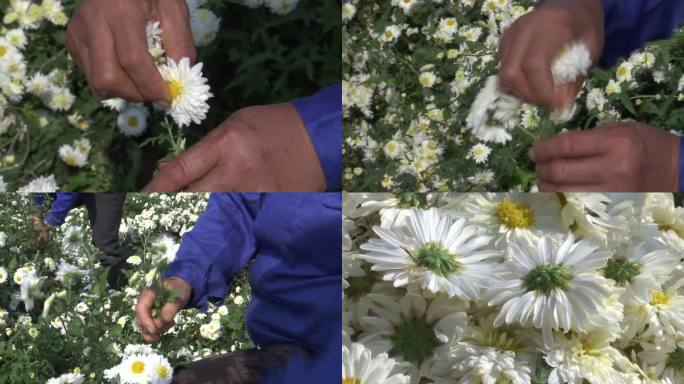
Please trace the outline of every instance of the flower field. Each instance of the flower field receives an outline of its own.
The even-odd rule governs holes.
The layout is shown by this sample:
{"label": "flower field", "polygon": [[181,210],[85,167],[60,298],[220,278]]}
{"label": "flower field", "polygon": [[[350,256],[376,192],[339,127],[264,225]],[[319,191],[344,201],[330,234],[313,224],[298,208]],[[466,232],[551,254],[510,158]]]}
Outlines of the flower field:
{"label": "flower field", "polygon": [[152,177],[158,160],[175,157],[218,126],[234,112],[246,106],[282,102],[313,94],[324,86],[340,82],[340,10],[336,0],[187,0],[194,39],[199,53],[198,64],[193,67],[181,59],[178,63],[166,60],[158,24],[151,20],[147,27],[149,49],[171,91],[173,102],[168,113],[151,103],[138,104],[116,99],[100,102],[93,95],[84,77],[68,53],[65,44],[65,28],[78,3],[74,0],[0,0],[0,190],[59,191],[85,190],[102,191],[140,190]]}
{"label": "flower field", "polygon": [[[193,310],[182,311],[175,319],[176,324],[156,345],[143,345],[135,323],[134,305],[138,294],[142,289],[157,281],[168,263],[174,259],[181,235],[192,228],[197,218],[206,208],[207,194],[128,194],[120,232],[121,241],[134,253],[127,260],[129,268],[123,272],[130,278],[120,293],[107,287],[107,270],[98,263],[99,251],[91,242],[90,228],[85,207],[72,210],[63,225],[50,232],[48,241],[39,244],[36,240],[38,233],[28,215],[45,213],[45,208],[34,205],[30,196],[12,194],[4,197],[0,203],[0,214],[3,220],[0,236],[0,373],[0,383],[169,383],[173,369],[200,358],[252,346],[244,326],[244,312],[251,295],[244,272],[237,276],[224,305],[204,313]],[[135,374],[140,362],[155,367],[148,379]]]}
{"label": "flower field", "polygon": [[684,270],[681,263],[684,246],[684,212],[680,197],[669,194],[479,194],[438,193],[428,194],[345,194],[343,212],[343,383],[509,383],[594,384],[635,383],[671,384],[684,382]]}
{"label": "flower field", "polygon": [[535,2],[527,0],[405,1],[367,2],[348,0],[343,7],[343,87],[345,191],[487,191],[532,190],[535,184],[534,164],[528,157],[528,151],[536,140],[549,137],[565,129],[590,129],[607,122],[633,120],[671,131],[679,131],[684,123],[684,81],[682,66],[684,47],[684,32],[678,32],[672,39],[653,43],[607,69],[593,68],[576,101],[576,111],[569,121],[561,122],[545,110],[529,105],[502,105],[498,116],[504,125],[503,135],[486,135],[474,127],[478,113],[485,118],[491,111],[475,100],[498,69],[497,48],[503,30],[531,8]]}

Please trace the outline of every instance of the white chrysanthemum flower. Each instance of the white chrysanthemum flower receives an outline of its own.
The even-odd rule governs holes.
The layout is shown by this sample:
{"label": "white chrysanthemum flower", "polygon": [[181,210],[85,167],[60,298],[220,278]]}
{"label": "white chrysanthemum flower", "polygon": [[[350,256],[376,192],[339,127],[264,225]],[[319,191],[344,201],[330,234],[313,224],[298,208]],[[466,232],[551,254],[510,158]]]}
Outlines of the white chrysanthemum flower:
{"label": "white chrysanthemum flower", "polygon": [[373,264],[372,270],[382,272],[384,280],[394,282],[395,287],[416,283],[434,293],[441,292],[467,300],[477,299],[482,291],[492,286],[501,267],[498,261],[501,255],[498,251],[487,248],[493,237],[480,234],[480,228],[468,225],[466,220],[462,218],[455,222],[435,208],[425,211],[413,208],[406,222],[406,226],[387,228],[376,225],[373,229],[380,239],[372,239],[360,248],[367,252],[357,256]]}
{"label": "white chrysanthemum flower", "polygon": [[56,378],[52,378],[47,381],[46,384],[82,384],[85,379],[84,375],[79,373],[69,373],[60,376]]}
{"label": "white chrysanthemum flower", "polygon": [[69,166],[81,168],[87,166],[87,154],[74,147],[70,145],[62,145],[58,151],[59,156],[62,161]]}
{"label": "white chrysanthemum flower", "polygon": [[468,157],[472,158],[476,163],[476,164],[480,164],[486,162],[491,152],[491,148],[484,144],[480,143],[473,146],[469,152]]}
{"label": "white chrysanthemum flower", "polygon": [[44,96],[48,94],[51,90],[51,83],[47,75],[40,73],[36,73],[25,82],[26,91],[32,94],[39,96]]}
{"label": "white chrysanthemum flower", "polygon": [[625,310],[625,316],[623,326],[624,331],[623,340],[628,340],[638,336],[642,338],[655,337],[659,344],[664,342],[666,338],[680,338],[684,336],[684,296],[680,293],[680,289],[684,284],[684,280],[681,276],[672,279],[662,286],[662,290],[650,291],[650,300],[638,305],[626,305]]}
{"label": "white chrysanthemum flower", "polygon": [[22,278],[20,286],[20,298],[24,303],[26,310],[29,311],[33,309],[35,299],[43,297],[43,293],[41,292],[41,288],[43,283],[43,279],[37,276],[35,269]]}
{"label": "white chrysanthemum flower", "polygon": [[342,18],[343,22],[347,22],[351,20],[354,16],[356,13],[356,8],[353,4],[349,2],[345,2],[342,7]]}
{"label": "white chrysanthemum flower", "polygon": [[381,294],[371,294],[367,296],[371,302],[371,315],[360,318],[360,324],[362,331],[358,341],[371,350],[373,354],[387,353],[391,352],[393,358],[400,362],[407,362],[411,363],[425,373],[429,373],[436,356],[443,354],[447,350],[449,345],[459,340],[467,326],[466,303],[449,300],[445,295],[438,295],[435,299],[429,300],[418,294],[408,293],[397,301],[389,296]]}
{"label": "white chrysanthemum flower", "polygon": [[138,354],[134,354],[124,358],[119,367],[119,376],[122,384],[148,384],[150,375],[151,363],[146,355]]}
{"label": "white chrysanthemum flower", "polygon": [[141,103],[133,103],[125,105],[127,106],[120,112],[117,118],[117,126],[122,134],[127,137],[137,137],[143,134],[147,127],[147,120],[149,116],[149,110]]}
{"label": "white chrysanthemum flower", "polygon": [[451,378],[470,383],[495,383],[502,382],[514,384],[531,384],[531,376],[535,363],[534,351],[524,347],[518,338],[502,329],[493,327],[494,315],[485,317],[478,317],[476,323],[470,323],[461,340],[453,345],[447,355],[433,366],[432,373],[447,380]]}
{"label": "white chrysanthemum flower", "polygon": [[[389,25],[385,27],[385,31],[379,36],[378,40],[383,43],[388,42],[393,42],[397,40],[400,36],[401,34],[401,29],[399,26],[395,25]],[[423,83],[422,79],[420,83]]]}
{"label": "white chrysanthemum flower", "polygon": [[73,146],[78,150],[85,154],[87,156],[92,148],[92,146],[89,139],[84,137],[84,138],[79,139],[74,141]]}
{"label": "white chrysanthemum flower", "polygon": [[8,278],[8,274],[5,268],[4,267],[0,267],[0,284],[2,284],[6,282]]}
{"label": "white chrysanthemum flower", "polygon": [[199,124],[204,120],[209,109],[208,99],[213,96],[207,83],[207,79],[202,76],[202,62],[191,67],[190,62],[188,58],[183,58],[177,63],[170,59],[159,67],[162,77],[168,84],[172,100],[172,104],[169,113],[173,118],[179,127],[184,127],[191,123]]}
{"label": "white chrysanthemum flower", "polygon": [[104,106],[114,111],[119,112],[126,106],[126,101],[120,98],[113,98],[111,99],[103,100],[102,103]]}
{"label": "white chrysanthemum flower", "polygon": [[486,142],[505,143],[512,139],[510,131],[516,127],[519,121],[518,116],[522,104],[517,98],[503,94],[498,89],[498,80],[497,76],[490,76],[486,81],[485,85],[475,99],[466,120],[466,126],[478,139]]}
{"label": "white chrysanthemum flower", "polygon": [[220,25],[221,19],[209,9],[199,8],[191,11],[190,17],[192,33],[194,41],[197,47],[203,47],[208,45],[216,38]]}
{"label": "white chrysanthemum flower", "polygon": [[21,29],[13,29],[8,31],[5,36],[6,41],[18,49],[21,50],[25,48],[28,42],[25,32]]}
{"label": "white chrysanthemum flower", "polygon": [[54,111],[66,111],[72,108],[75,98],[75,97],[68,88],[53,86],[49,94],[49,99],[47,104],[50,109]]}
{"label": "white chrysanthemum flower", "polygon": [[371,351],[362,344],[358,343],[354,343],[349,346],[343,345],[342,350],[342,384],[410,384],[410,377],[403,374],[401,366],[397,364],[395,360],[388,357],[387,353],[382,353],[373,357]]}
{"label": "white chrysanthemum flower", "polygon": [[59,187],[53,174],[48,176],[41,176],[33,180],[26,185],[20,188],[19,192],[24,194],[29,193],[52,193],[57,191]]}
{"label": "white chrysanthemum flower", "polygon": [[79,280],[84,276],[86,276],[88,272],[64,261],[65,260],[61,260],[57,271],[56,272],[56,280],[66,284]]}
{"label": "white chrysanthemum flower", "polygon": [[172,378],[173,374],[173,369],[169,363],[167,359],[162,356],[155,354],[153,354],[148,357],[149,372],[150,380],[150,384],[167,384],[171,383]]}
{"label": "white chrysanthemum flower", "polygon": [[564,48],[563,49],[553,63],[551,72],[552,72],[554,83],[558,86],[575,80],[586,75],[592,64],[590,52],[584,44],[580,42],[574,42]]}
{"label": "white chrysanthemum flower", "polygon": [[566,232],[568,227],[564,226],[560,217],[561,203],[556,194],[545,194],[541,193],[529,194],[518,193],[480,194],[473,193],[466,196],[462,203],[462,208],[469,217],[471,223],[483,226],[487,229],[489,234],[496,236],[496,244],[498,245],[512,236],[522,236],[528,238],[533,235],[546,234],[558,234]]}
{"label": "white chrysanthemum flower", "polygon": [[495,326],[514,323],[543,329],[545,346],[551,344],[553,330],[574,331],[583,331],[588,328],[590,316],[599,312],[612,291],[613,287],[612,282],[598,273],[606,264],[609,253],[605,251],[597,251],[598,245],[593,240],[581,240],[576,243],[573,234],[569,234],[559,247],[548,237],[540,238],[535,247],[527,241],[512,238],[508,244],[508,273],[505,280],[499,283],[492,293],[489,305],[502,306],[495,322]]}
{"label": "white chrysanthemum flower", "polygon": [[627,378],[640,370],[633,364],[600,333],[594,333],[587,335],[569,333],[565,335],[557,334],[552,345],[544,349],[544,359],[549,366],[553,368],[550,374],[548,383],[580,383],[585,382],[600,384],[627,383]]}
{"label": "white chrysanthemum flower", "polygon": [[629,243],[619,248],[608,261],[603,272],[604,276],[614,281],[617,286],[626,288],[619,298],[623,303],[636,305],[651,300],[651,292],[660,291],[663,284],[668,281],[679,262],[680,256],[667,249],[661,249],[650,251],[646,250],[644,244]]}
{"label": "white chrysanthemum flower", "polygon": [[684,341],[668,339],[663,344],[656,344],[645,342],[641,342],[642,351],[638,353],[639,358],[652,368],[656,377],[662,378],[662,384],[672,384],[684,382]]}
{"label": "white chrysanthemum flower", "polygon": [[674,200],[672,194],[658,193],[646,194],[641,211],[641,230],[643,239],[647,242],[653,244],[663,244],[681,253],[684,252],[684,207],[675,207]]}
{"label": "white chrysanthemum flower", "polygon": [[176,242],[174,238],[168,235],[163,235],[158,238],[151,243],[156,248],[160,255],[161,259],[162,259],[170,263],[174,260],[180,244]]}

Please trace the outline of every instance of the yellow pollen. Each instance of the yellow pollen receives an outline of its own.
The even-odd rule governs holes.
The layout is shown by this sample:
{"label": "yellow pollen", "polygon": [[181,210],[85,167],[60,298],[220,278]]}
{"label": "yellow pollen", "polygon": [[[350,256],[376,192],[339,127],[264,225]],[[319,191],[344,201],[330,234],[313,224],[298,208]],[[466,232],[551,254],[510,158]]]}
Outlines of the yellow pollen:
{"label": "yellow pollen", "polygon": [[669,303],[669,299],[667,295],[663,292],[662,291],[658,291],[653,293],[651,298],[650,305],[654,306],[657,305],[665,305]]}
{"label": "yellow pollen", "polygon": [[145,366],[144,362],[140,361],[137,361],[132,364],[132,372],[136,374],[141,374],[144,372]]}
{"label": "yellow pollen", "polygon": [[498,205],[496,214],[500,222],[511,228],[528,228],[535,224],[534,210],[527,204],[508,200],[504,200]]}
{"label": "yellow pollen", "polygon": [[169,374],[167,367],[163,365],[159,365],[156,370],[159,377],[162,378],[166,378],[170,375]]}
{"label": "yellow pollen", "polygon": [[183,84],[182,84],[177,80],[173,80],[169,82],[169,91],[173,102],[175,102],[179,96],[183,93],[184,89]]}
{"label": "yellow pollen", "polygon": [[342,380],[342,384],[361,384],[361,382],[359,379],[353,378],[343,378]]}
{"label": "yellow pollen", "polygon": [[3,57],[7,52],[7,48],[4,46],[0,46],[0,57]]}
{"label": "yellow pollen", "polygon": [[385,36],[389,39],[392,38],[393,34],[390,30],[388,30],[385,32]]}
{"label": "yellow pollen", "polygon": [[65,163],[70,166],[75,166],[77,162],[76,156],[74,155],[67,155],[64,160]]}
{"label": "yellow pollen", "polygon": [[128,120],[128,122],[129,126],[133,127],[137,127],[138,125],[138,120],[137,116],[130,116]]}

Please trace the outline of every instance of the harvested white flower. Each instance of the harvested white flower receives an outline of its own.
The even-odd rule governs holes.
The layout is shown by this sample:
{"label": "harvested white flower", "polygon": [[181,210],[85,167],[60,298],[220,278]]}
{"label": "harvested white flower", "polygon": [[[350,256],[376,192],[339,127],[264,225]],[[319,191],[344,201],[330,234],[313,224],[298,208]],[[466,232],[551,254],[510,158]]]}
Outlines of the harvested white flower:
{"label": "harvested white flower", "polygon": [[169,113],[173,118],[178,126],[182,128],[192,123],[199,124],[204,120],[209,109],[208,99],[213,96],[207,83],[207,79],[202,76],[202,62],[191,67],[190,62],[188,58],[183,58],[177,63],[171,59],[167,60],[167,63],[160,65],[159,69],[162,77],[168,84],[172,102]]}

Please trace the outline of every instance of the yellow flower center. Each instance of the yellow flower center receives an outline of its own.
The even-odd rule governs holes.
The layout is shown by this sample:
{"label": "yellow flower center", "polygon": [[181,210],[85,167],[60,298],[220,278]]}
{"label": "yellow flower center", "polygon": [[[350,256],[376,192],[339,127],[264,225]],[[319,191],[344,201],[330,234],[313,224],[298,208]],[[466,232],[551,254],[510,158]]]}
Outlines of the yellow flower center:
{"label": "yellow flower center", "polygon": [[667,295],[663,292],[662,291],[658,291],[653,293],[651,298],[650,305],[654,306],[657,305],[665,305],[669,303],[669,299]]}
{"label": "yellow flower center", "polygon": [[128,122],[129,126],[133,127],[137,127],[138,125],[138,120],[137,116],[130,116],[128,120]]}
{"label": "yellow flower center", "polygon": [[343,378],[342,380],[342,384],[361,384],[361,382],[359,379],[353,378]]}
{"label": "yellow flower center", "polygon": [[144,371],[145,367],[145,363],[141,361],[137,361],[133,363],[131,368],[133,373],[138,374],[142,374]]}
{"label": "yellow flower center", "polygon": [[177,80],[172,80],[169,84],[169,91],[173,102],[175,102],[180,95],[182,94],[184,90],[184,86]]}
{"label": "yellow flower center", "polygon": [[534,225],[535,221],[535,217],[534,210],[527,204],[508,200],[504,200],[498,205],[496,214],[500,222],[511,228],[528,228]]}
{"label": "yellow flower center", "polygon": [[67,165],[71,166],[75,166],[77,162],[76,156],[74,155],[67,155],[66,157],[65,155],[64,161]]}
{"label": "yellow flower center", "polygon": [[393,35],[392,31],[388,30],[385,33],[386,38],[391,39]]}
{"label": "yellow flower center", "polygon": [[0,57],[2,57],[6,54],[8,49],[6,48],[8,47],[2,46],[0,44]]}
{"label": "yellow flower center", "polygon": [[160,378],[167,378],[169,375],[168,368],[164,365],[159,365],[156,370],[157,374]]}

